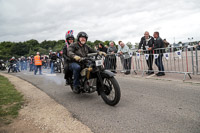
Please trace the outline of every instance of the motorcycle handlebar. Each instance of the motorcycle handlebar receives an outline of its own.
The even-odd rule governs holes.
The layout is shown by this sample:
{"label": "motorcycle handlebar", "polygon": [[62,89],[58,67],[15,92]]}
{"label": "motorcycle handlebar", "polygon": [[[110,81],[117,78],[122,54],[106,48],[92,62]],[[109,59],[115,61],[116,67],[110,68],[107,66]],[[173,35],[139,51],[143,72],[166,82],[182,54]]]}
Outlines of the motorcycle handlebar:
{"label": "motorcycle handlebar", "polygon": [[88,56],[86,57],[96,56],[98,54],[96,53],[91,53],[86,55]]}

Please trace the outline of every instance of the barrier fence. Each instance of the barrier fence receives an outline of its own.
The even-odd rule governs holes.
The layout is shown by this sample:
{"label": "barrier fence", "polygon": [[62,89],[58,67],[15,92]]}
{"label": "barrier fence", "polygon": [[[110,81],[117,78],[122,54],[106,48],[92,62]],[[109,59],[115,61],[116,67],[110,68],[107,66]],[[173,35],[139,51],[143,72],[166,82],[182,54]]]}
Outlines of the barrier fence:
{"label": "barrier fence", "polygon": [[196,64],[194,64],[195,66],[194,67],[196,71],[196,74],[199,75],[200,75],[200,49],[199,51],[196,47],[195,52],[195,60]]}
{"label": "barrier fence", "polygon": [[178,47],[168,48],[156,49],[152,51],[148,51],[144,50],[140,51],[132,51],[123,55],[115,54],[109,54],[104,60],[104,64],[105,68],[110,70],[113,71],[121,71],[125,70],[131,72],[131,74],[137,74],[141,72],[142,76],[147,72],[158,73],[156,72],[173,73],[177,73],[184,74],[184,81],[187,75],[192,79],[191,74],[195,75],[196,74],[200,74],[199,69],[200,71],[200,64],[199,66],[200,58],[200,51],[198,50],[194,47],[190,46],[191,47]]}

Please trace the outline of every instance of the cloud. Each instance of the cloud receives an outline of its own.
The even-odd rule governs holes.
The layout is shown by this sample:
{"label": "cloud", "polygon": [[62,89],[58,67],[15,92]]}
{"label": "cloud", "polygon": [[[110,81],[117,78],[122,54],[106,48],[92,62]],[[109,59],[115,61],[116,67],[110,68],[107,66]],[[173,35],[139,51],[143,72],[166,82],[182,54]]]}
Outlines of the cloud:
{"label": "cloud", "polygon": [[148,30],[152,35],[154,31],[159,31],[162,38],[165,38],[172,43],[174,36],[177,41],[188,41],[187,38],[192,36],[196,40],[200,40],[199,30],[200,16],[199,0],[163,0],[159,1],[153,0],[154,1],[142,0],[108,0],[110,1],[104,0],[99,1],[87,0],[82,1],[80,0],[75,0],[71,1],[67,0],[36,0],[38,1],[30,0],[0,0],[0,41],[23,41],[31,39],[36,39],[40,41],[47,40],[53,40],[64,39],[65,32],[72,29],[75,31],[75,35],[80,31],[85,31],[88,33],[90,41],[99,40],[112,40],[116,41],[121,40],[125,42],[131,41],[132,43],[139,42],[145,30]]}

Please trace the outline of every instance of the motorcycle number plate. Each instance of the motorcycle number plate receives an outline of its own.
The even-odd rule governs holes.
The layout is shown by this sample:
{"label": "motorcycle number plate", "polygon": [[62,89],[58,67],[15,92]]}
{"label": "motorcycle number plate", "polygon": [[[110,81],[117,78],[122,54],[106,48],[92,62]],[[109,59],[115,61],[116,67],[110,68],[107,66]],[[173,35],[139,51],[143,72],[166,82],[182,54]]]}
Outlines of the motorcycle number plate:
{"label": "motorcycle number plate", "polygon": [[95,63],[96,61],[96,66],[102,66],[103,65],[103,61],[101,60],[96,60]]}

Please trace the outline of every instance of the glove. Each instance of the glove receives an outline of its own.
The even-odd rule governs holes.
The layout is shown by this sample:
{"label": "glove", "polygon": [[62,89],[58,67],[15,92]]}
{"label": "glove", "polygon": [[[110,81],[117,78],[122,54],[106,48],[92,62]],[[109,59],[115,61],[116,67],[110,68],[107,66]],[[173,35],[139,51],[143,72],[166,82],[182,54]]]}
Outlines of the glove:
{"label": "glove", "polygon": [[78,61],[82,58],[79,56],[74,56],[74,58],[77,62]]}
{"label": "glove", "polygon": [[99,51],[99,55],[103,55],[106,56],[108,55],[104,52]]}

